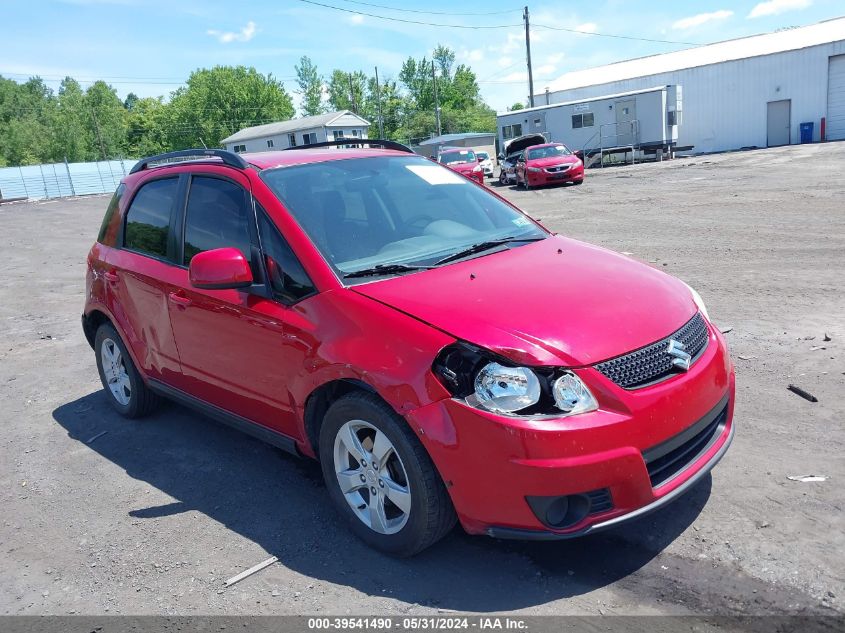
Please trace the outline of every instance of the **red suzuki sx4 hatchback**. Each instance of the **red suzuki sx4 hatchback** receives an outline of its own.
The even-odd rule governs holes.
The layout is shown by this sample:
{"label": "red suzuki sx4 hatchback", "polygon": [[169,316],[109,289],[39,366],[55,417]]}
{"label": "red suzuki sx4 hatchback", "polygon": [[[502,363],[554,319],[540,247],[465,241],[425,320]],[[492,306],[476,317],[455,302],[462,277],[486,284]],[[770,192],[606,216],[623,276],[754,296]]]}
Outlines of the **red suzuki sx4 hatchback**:
{"label": "red suzuki sx4 hatchback", "polygon": [[710,323],[700,296],[681,280],[614,252],[554,234],[484,187],[391,141],[367,141],[368,147],[338,149],[335,142],[286,151],[239,155],[219,150],[185,150],[141,160],[116,190],[88,259],[83,329],[93,349],[106,395],[119,413],[131,419],[151,413],[162,397],[175,400],[287,450],[319,460],[331,499],[357,535],[374,547],[394,555],[409,556],[436,542],[459,522],[468,533],[520,539],[562,539],[591,533],[642,515],[678,497],[709,472],[727,450],[733,434],[734,372],[722,334]]}

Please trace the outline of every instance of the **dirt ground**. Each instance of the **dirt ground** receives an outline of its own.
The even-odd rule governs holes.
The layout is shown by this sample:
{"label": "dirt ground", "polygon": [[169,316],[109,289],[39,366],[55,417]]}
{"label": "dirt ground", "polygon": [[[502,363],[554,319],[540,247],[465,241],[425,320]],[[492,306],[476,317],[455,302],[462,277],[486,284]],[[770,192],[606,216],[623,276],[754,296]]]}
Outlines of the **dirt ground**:
{"label": "dirt ground", "polygon": [[[496,187],[551,229],[614,249],[661,267],[697,288],[729,341],[737,371],[736,440],[725,458],[707,479],[673,505],[634,524],[580,540],[556,543],[518,543],[466,536],[457,529],[441,543],[411,560],[392,560],[370,550],[349,534],[335,515],[315,465],[287,455],[173,404],[146,421],[128,422],[113,413],[101,392],[92,352],[80,331],[84,262],[108,200],[103,197],[0,206],[3,272],[0,278],[0,614],[402,614],[521,611],[526,614],[757,614],[761,613],[838,614],[845,612],[845,485],[845,142],[680,159],[664,163],[591,170],[584,185],[526,192]],[[227,590],[222,581],[272,555],[280,562]],[[792,382],[819,397],[813,404],[786,390]],[[827,481],[803,483],[787,477],[807,474],[827,476]]]}

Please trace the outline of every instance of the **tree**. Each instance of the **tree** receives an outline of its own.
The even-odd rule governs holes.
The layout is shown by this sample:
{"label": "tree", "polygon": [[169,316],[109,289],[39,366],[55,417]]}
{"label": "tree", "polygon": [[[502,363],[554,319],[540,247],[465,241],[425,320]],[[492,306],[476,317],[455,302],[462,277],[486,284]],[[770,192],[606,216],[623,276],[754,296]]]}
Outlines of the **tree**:
{"label": "tree", "polygon": [[319,114],[325,110],[322,102],[323,78],[319,74],[316,67],[308,56],[303,56],[295,67],[301,100],[300,108],[304,116],[311,116]]}
{"label": "tree", "polygon": [[127,127],[126,112],[123,103],[116,94],[116,90],[103,81],[96,81],[85,91],[84,106],[91,121],[93,132],[93,142],[97,158],[103,160],[123,156],[125,152],[125,144]]}
{"label": "tree", "polygon": [[165,152],[171,148],[168,132],[169,126],[167,106],[163,102],[163,97],[149,97],[145,98],[137,98],[129,112],[127,136],[127,153],[132,156],[147,156]]}
{"label": "tree", "polygon": [[222,139],[245,127],[292,119],[295,113],[291,97],[286,91],[283,84],[269,75],[263,75],[253,68],[218,66],[211,69],[199,69],[191,74],[185,86],[174,91],[168,109],[167,137],[171,148],[184,148],[200,146],[203,142],[210,147],[220,146]]}
{"label": "tree", "polygon": [[92,139],[95,134],[90,114],[88,114],[85,95],[79,83],[70,77],[66,77],[62,82],[58,91],[57,110],[54,120],[52,140],[53,146],[53,159],[57,161],[65,159],[72,162],[78,162],[90,160],[95,156]]}
{"label": "tree", "polygon": [[329,102],[334,110],[349,110],[362,115],[365,108],[365,96],[367,89],[367,76],[361,71],[347,72],[335,69],[332,73],[328,86]]}
{"label": "tree", "polygon": [[55,102],[52,92],[39,77],[35,77],[22,84],[0,77],[0,155],[5,163],[12,165],[35,164],[49,160],[51,155],[51,126],[55,113]]}

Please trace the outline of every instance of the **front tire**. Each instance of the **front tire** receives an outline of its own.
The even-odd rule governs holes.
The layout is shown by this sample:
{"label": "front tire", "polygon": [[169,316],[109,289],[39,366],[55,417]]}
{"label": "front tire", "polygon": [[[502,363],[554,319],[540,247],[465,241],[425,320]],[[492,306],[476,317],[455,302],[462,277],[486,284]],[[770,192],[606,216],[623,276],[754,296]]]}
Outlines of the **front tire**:
{"label": "front tire", "polygon": [[323,475],[332,500],[355,534],[373,548],[394,556],[405,557],[414,555],[438,541],[455,525],[456,517],[444,484],[426,451],[405,421],[394,412],[391,407],[371,393],[355,392],[338,399],[327,411],[320,433],[319,452]]}
{"label": "front tire", "polygon": [[114,327],[109,323],[105,323],[98,328],[95,339],[95,349],[98,372],[109,402],[123,416],[130,419],[143,417],[154,411],[160,403],[160,398],[148,389],[136,368],[121,338]]}

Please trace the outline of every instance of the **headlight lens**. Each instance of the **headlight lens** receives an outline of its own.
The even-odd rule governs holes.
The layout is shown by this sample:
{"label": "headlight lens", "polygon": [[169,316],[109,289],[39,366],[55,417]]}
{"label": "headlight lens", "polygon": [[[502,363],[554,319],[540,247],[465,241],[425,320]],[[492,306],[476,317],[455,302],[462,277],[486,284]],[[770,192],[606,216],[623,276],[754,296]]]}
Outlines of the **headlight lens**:
{"label": "headlight lens", "polygon": [[571,415],[582,413],[594,410],[599,407],[595,398],[583,382],[576,375],[569,372],[566,372],[556,380],[553,385],[552,391],[556,406],[562,411]]}
{"label": "headlight lens", "polygon": [[534,372],[524,367],[507,367],[495,362],[490,362],[479,371],[474,382],[475,391],[474,395],[478,404],[488,410],[496,412],[511,413],[524,409],[537,403],[540,399],[541,391],[539,380]]}
{"label": "headlight lens", "polygon": [[432,364],[432,372],[454,397],[460,399],[468,405],[497,413],[520,416],[538,416],[565,417],[597,409],[598,405],[594,396],[577,375],[571,371],[552,367],[540,367],[532,368],[510,365],[506,360],[497,358],[485,350],[463,342],[457,342],[443,348]]}
{"label": "headlight lens", "polygon": [[695,303],[699,310],[709,322],[709,315],[703,300],[698,292],[693,288],[687,284],[685,284],[689,290]]}

